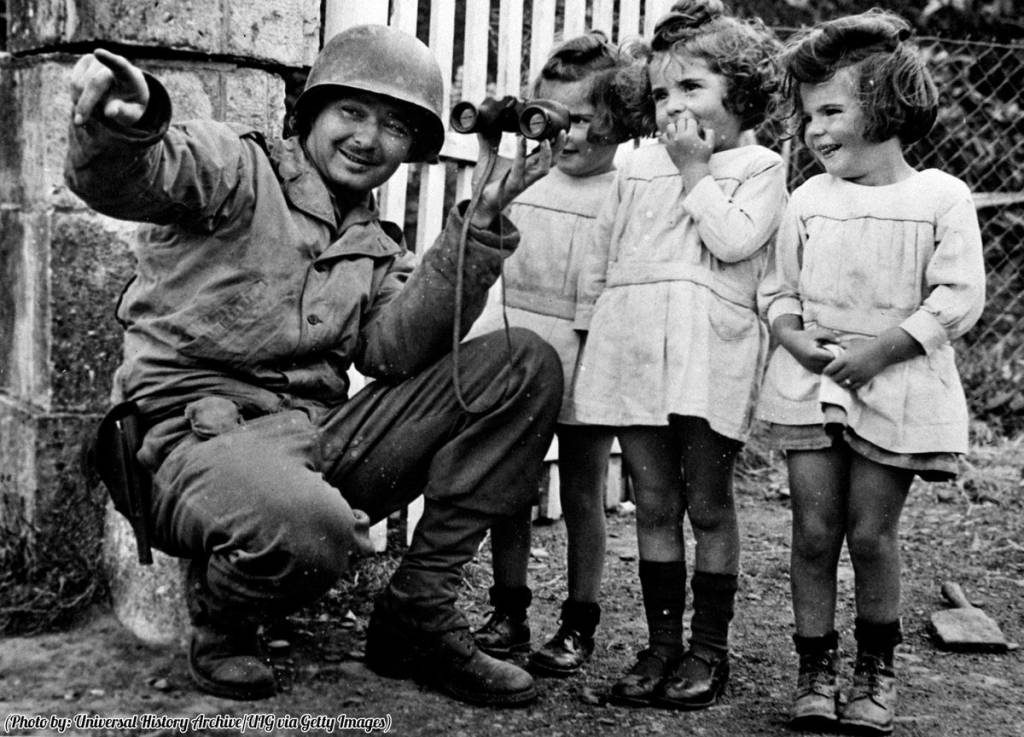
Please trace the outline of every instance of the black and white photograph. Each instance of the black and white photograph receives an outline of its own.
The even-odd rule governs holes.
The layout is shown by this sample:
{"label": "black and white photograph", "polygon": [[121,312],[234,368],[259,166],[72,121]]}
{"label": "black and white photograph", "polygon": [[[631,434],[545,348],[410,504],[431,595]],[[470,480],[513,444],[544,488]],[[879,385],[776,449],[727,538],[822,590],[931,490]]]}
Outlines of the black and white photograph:
{"label": "black and white photograph", "polygon": [[1024,4],[1008,0],[0,0],[0,735],[112,737],[245,734],[590,737],[594,735],[1024,737],[1024,73]]}

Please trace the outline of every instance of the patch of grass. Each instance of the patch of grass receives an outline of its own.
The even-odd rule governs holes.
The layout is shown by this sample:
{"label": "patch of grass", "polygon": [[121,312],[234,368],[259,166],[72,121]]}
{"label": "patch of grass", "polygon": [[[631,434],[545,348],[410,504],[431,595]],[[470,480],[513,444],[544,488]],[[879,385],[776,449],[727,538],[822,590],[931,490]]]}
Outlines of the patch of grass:
{"label": "patch of grass", "polygon": [[21,505],[9,497],[0,497],[3,508],[0,512],[0,636],[24,635],[61,629],[73,624],[83,612],[106,595],[106,586],[96,566],[100,556],[98,534],[90,534],[82,527],[83,514],[74,507],[76,500],[72,495],[62,497],[38,524],[29,519]]}

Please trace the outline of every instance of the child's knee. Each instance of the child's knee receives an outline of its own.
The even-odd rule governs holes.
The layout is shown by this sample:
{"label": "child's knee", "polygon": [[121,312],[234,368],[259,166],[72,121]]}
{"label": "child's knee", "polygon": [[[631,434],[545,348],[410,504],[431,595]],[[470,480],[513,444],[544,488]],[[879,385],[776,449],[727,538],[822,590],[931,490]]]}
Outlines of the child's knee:
{"label": "child's knee", "polygon": [[673,505],[639,504],[636,511],[636,521],[638,532],[662,532],[678,530],[683,516],[682,510]]}
{"label": "child's knee", "polygon": [[895,534],[887,530],[868,523],[860,523],[852,526],[847,535],[847,544],[853,563],[860,561],[869,562],[895,554],[898,549],[898,542]]}
{"label": "child's knee", "polygon": [[707,533],[712,533],[726,529],[731,529],[737,527],[737,520],[734,506],[730,504],[724,505],[690,505],[687,510],[692,528],[696,534]]}
{"label": "child's knee", "polygon": [[823,523],[813,523],[805,522],[801,524],[794,523],[792,545],[794,553],[805,561],[820,561],[831,562],[837,555],[841,537],[837,536],[836,531]]}

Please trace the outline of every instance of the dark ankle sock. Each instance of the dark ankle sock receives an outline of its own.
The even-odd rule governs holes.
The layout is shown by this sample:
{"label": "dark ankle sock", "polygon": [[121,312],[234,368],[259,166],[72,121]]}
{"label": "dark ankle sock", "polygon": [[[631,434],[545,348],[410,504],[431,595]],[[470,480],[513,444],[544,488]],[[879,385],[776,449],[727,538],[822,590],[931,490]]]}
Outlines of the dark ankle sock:
{"label": "dark ankle sock", "polygon": [[674,653],[682,648],[682,621],[685,608],[686,594],[686,561],[657,561],[639,560],[639,571],[646,618],[648,624],[651,649]]}
{"label": "dark ankle sock", "polygon": [[495,609],[504,613],[514,620],[522,620],[526,618],[528,608],[532,602],[532,592],[530,588],[525,586],[513,587],[504,586],[496,584],[489,589],[489,599]]}
{"label": "dark ankle sock", "polygon": [[600,605],[595,602],[581,602],[566,598],[562,605],[561,614],[561,622],[566,626],[575,630],[585,638],[592,639],[600,618]]}
{"label": "dark ankle sock", "polygon": [[881,623],[870,622],[861,618],[856,618],[854,635],[858,649],[858,654],[871,654],[881,658],[885,666],[891,670],[893,666],[895,646],[903,641],[901,623],[899,619],[891,622]]}
{"label": "dark ankle sock", "polygon": [[798,634],[793,634],[793,639],[798,655],[817,655],[837,650],[839,639],[837,631],[833,630],[825,635],[816,637],[805,637]]}
{"label": "dark ankle sock", "polygon": [[734,602],[738,584],[738,577],[734,574],[725,574],[696,571],[691,580],[694,611],[691,621],[691,632],[690,645],[720,653],[727,653],[729,624],[734,615]]}

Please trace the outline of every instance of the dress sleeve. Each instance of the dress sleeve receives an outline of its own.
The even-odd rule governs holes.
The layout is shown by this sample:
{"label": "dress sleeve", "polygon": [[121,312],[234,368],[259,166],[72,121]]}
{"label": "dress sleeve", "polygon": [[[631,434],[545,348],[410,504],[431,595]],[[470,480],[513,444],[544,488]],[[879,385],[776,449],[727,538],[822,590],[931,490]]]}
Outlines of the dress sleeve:
{"label": "dress sleeve", "polygon": [[805,237],[799,212],[799,199],[794,192],[794,197],[787,206],[775,238],[774,248],[770,250],[769,262],[766,274],[758,288],[757,299],[760,313],[770,327],[779,315],[788,314],[802,315],[802,304],[799,291],[799,283]]}
{"label": "dress sleeve", "polygon": [[690,214],[703,244],[720,262],[733,263],[747,259],[767,244],[777,228],[787,197],[785,170],[781,160],[775,159],[760,168],[742,182],[730,198],[711,176],[704,176],[684,198],[683,205]]}
{"label": "dress sleeve", "polygon": [[925,287],[929,292],[920,307],[900,325],[929,353],[935,349],[967,332],[977,321],[983,311],[985,298],[985,274],[982,241],[976,211],[969,192],[965,185],[962,192],[948,209],[938,217],[935,230],[936,247],[925,269]]}
{"label": "dress sleeve", "polygon": [[623,179],[617,174],[608,194],[598,212],[591,234],[586,254],[581,261],[577,292],[577,303],[573,328],[580,331],[588,331],[596,302],[605,287],[613,229],[622,200],[621,190]]}

